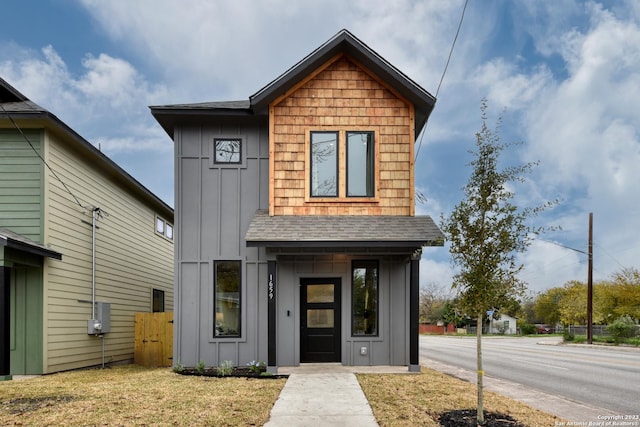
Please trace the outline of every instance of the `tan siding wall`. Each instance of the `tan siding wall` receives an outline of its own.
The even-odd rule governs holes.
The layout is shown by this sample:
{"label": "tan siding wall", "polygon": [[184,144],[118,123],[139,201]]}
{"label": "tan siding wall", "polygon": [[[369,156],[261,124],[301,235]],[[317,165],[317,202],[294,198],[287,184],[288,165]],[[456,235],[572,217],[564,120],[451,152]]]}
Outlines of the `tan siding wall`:
{"label": "tan siding wall", "polygon": [[[111,177],[100,171],[90,162],[51,135],[46,135],[46,155],[50,165],[85,206],[98,206],[109,215],[99,220],[96,241],[96,300],[111,303],[111,332],[105,335],[105,362],[133,359],[134,341],[134,313],[152,311],[152,288],[165,290],[165,311],[173,311],[173,243],[155,232],[155,217],[158,212],[138,198]],[[91,212],[79,206],[57,180],[50,173],[47,177],[47,193],[45,205],[45,242],[64,255],[62,261],[45,260],[45,298],[44,371],[51,372],[99,364],[102,360],[102,339],[87,335],[87,320],[91,318],[91,304],[83,301],[90,301],[92,297],[91,277],[92,257],[92,241]]]}
{"label": "tan siding wall", "polygon": [[[340,56],[330,61],[309,79],[273,103],[270,110],[271,132],[270,154],[273,160],[271,164],[270,213],[276,215],[414,215],[413,136],[414,111],[412,105],[395,94],[382,83],[347,56]],[[356,199],[344,197],[345,175],[344,164],[344,141],[342,141],[339,177],[342,197],[331,200],[311,199],[308,180],[309,162],[308,146],[309,132],[316,130],[374,130],[376,149],[376,196],[372,199]]]}

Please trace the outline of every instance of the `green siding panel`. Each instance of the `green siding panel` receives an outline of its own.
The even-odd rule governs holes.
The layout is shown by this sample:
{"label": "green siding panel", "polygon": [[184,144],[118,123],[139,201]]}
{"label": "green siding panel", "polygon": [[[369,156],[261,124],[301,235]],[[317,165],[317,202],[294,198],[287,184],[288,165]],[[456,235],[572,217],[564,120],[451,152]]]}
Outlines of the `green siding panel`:
{"label": "green siding panel", "polygon": [[[43,214],[43,181],[44,169],[41,161],[38,156],[20,133],[14,130],[2,129],[0,133],[0,226],[11,230],[37,242],[43,242],[43,232],[42,228]],[[24,133],[36,150],[42,155],[43,139],[43,130],[25,130]]]}
{"label": "green siding panel", "polygon": [[11,298],[10,317],[11,321],[10,346],[10,375],[34,375],[43,373],[43,350],[42,345],[43,339],[43,320],[42,316],[43,292],[42,268],[34,267],[29,267],[14,265],[11,269]]}

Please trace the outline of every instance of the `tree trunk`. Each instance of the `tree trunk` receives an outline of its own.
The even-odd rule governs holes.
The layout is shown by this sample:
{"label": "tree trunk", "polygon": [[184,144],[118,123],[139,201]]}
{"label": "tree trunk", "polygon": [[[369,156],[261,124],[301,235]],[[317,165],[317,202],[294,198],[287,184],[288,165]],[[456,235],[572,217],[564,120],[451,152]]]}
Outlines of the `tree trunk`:
{"label": "tree trunk", "polygon": [[479,311],[477,319],[477,426],[484,426],[483,401],[483,380],[484,374],[482,360],[482,335],[483,317],[482,312]]}

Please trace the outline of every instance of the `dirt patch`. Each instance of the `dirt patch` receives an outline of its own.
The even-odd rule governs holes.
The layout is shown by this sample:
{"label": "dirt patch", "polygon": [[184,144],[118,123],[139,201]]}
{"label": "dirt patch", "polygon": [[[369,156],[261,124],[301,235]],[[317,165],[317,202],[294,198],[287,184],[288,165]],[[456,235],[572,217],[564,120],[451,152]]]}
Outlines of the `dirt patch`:
{"label": "dirt patch", "polygon": [[0,407],[2,411],[11,414],[19,414],[36,411],[45,407],[53,407],[62,403],[66,403],[74,400],[74,398],[70,396],[52,396],[50,397],[18,398],[0,402]]}
{"label": "dirt patch", "polygon": [[[477,427],[477,409],[466,409],[464,410],[455,410],[446,412],[440,415],[439,420],[441,427]],[[487,427],[526,427],[509,415],[484,411],[484,426]]]}

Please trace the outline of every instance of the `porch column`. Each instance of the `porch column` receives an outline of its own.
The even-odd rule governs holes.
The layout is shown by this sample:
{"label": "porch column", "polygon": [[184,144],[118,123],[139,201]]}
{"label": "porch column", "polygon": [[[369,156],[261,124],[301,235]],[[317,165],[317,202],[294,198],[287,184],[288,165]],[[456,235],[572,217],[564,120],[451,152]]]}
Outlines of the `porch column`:
{"label": "porch column", "polygon": [[409,372],[420,372],[419,355],[419,263],[421,255],[419,251],[411,257],[410,267],[409,314],[409,320],[410,324],[409,331]]}
{"label": "porch column", "polygon": [[267,371],[271,373],[277,373],[277,331],[276,327],[277,309],[277,288],[276,261],[268,261],[268,285],[267,289],[268,295],[268,350]]}
{"label": "porch column", "polygon": [[5,380],[10,380],[12,377],[10,373],[10,268],[2,265],[0,261],[0,381]]}

